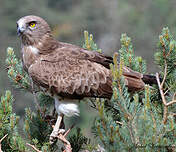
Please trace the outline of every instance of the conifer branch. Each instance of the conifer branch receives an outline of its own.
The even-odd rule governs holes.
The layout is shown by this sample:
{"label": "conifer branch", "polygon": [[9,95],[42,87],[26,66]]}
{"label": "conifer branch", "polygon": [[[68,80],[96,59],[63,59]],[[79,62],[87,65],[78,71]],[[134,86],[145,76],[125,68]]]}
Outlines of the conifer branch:
{"label": "conifer branch", "polygon": [[134,136],[132,124],[131,123],[133,122],[128,122],[127,125],[128,123],[127,127],[129,131],[131,139],[133,144],[136,145],[136,143],[135,136]]}
{"label": "conifer branch", "polygon": [[35,147],[35,146],[28,143],[25,144],[31,147],[37,152],[43,152],[39,150]]}

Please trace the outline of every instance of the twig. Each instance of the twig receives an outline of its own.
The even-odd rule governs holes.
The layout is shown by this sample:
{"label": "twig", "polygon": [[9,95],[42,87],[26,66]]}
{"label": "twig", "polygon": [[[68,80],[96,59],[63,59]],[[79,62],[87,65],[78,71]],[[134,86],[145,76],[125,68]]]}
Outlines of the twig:
{"label": "twig", "polygon": [[[161,96],[164,106],[164,110],[163,123],[165,124],[167,121],[167,114],[168,110],[166,104],[167,104],[166,101],[163,91],[163,86],[160,84],[159,75],[160,74],[156,73],[156,77],[157,81]],[[164,84],[165,79],[163,79],[162,84]]]}
{"label": "twig", "polygon": [[118,121],[115,122],[118,124],[123,125],[123,123]]}
{"label": "twig", "polygon": [[176,100],[174,100],[174,97],[176,93],[174,93],[173,100],[174,101],[171,101],[167,103],[167,102],[164,95],[163,88],[164,83],[166,79],[167,71],[167,64],[165,67],[164,79],[163,79],[162,83],[160,83],[159,76],[158,72],[157,74],[156,72],[156,78],[160,92],[162,100],[164,105],[164,110],[163,121],[164,125],[167,121],[168,107],[169,106],[175,103],[176,103]]}
{"label": "twig", "polygon": [[7,133],[0,141],[0,144],[8,135]]}
{"label": "twig", "polygon": [[62,141],[64,143],[65,149],[63,152],[72,152],[72,150],[70,142],[66,139],[64,135],[60,134],[58,137],[58,139]]}
{"label": "twig", "polygon": [[37,152],[43,152],[39,150],[35,147],[35,146],[28,143],[25,144],[31,147]]}
{"label": "twig", "polygon": [[173,102],[175,100],[176,92],[175,92],[172,98]]}
{"label": "twig", "polygon": [[0,152],[3,152],[1,147],[1,143],[8,135],[7,133],[5,136],[0,139]]}
{"label": "twig", "polygon": [[161,87],[163,88],[164,83],[166,79],[167,71],[167,65],[165,60],[165,64],[164,75],[163,82],[162,80]]}
{"label": "twig", "polygon": [[72,152],[71,144],[70,143],[66,138],[66,137],[73,127],[73,125],[71,128],[67,130],[67,133],[66,131],[64,135],[62,134],[60,134],[56,137],[63,142],[65,147],[65,150],[62,152]]}
{"label": "twig", "polygon": [[66,137],[71,130],[73,127],[74,129],[75,124],[74,124],[65,132],[64,136]]}
{"label": "twig", "polygon": [[169,106],[175,103],[176,103],[176,100],[172,100],[174,101],[170,101],[170,102],[165,105],[168,106]]}
{"label": "twig", "polygon": [[[159,76],[158,72],[157,74],[156,72],[156,78],[159,88],[162,100],[165,106],[166,104],[166,102],[165,97],[163,92],[163,88],[160,83]],[[164,79],[163,80],[164,82]]]}
{"label": "twig", "polygon": [[171,88],[167,89],[164,93],[164,95],[166,95],[170,89]]}

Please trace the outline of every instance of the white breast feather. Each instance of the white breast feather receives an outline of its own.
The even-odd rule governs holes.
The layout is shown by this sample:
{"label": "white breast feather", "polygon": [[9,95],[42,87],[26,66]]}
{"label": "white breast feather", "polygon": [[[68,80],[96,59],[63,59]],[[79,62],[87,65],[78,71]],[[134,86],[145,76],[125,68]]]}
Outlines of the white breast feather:
{"label": "white breast feather", "polygon": [[55,97],[55,107],[58,114],[62,114],[61,113],[68,117],[74,116],[75,115],[79,116],[79,112],[80,114],[78,107],[79,106],[71,101],[59,101],[57,97]]}
{"label": "white breast feather", "polygon": [[28,46],[29,48],[32,52],[33,53],[37,55],[39,52],[40,51],[36,48],[32,46]]}

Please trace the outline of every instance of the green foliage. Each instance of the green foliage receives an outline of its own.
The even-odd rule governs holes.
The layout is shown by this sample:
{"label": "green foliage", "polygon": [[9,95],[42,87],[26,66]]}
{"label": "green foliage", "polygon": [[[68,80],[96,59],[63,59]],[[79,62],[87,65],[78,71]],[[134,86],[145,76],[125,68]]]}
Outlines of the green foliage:
{"label": "green foliage", "polygon": [[71,151],[76,152],[77,152],[86,148],[82,147],[88,144],[88,138],[87,138],[84,136],[83,135],[81,132],[81,129],[80,128],[76,128],[76,132],[72,135],[70,136],[68,140],[69,140],[70,143],[73,150]]}
{"label": "green foliage", "polygon": [[[117,64],[117,52],[114,56],[114,65],[111,65],[111,67],[113,78],[113,94],[112,99],[105,104],[104,99],[97,99],[98,117],[95,123],[95,130],[97,137],[102,144],[104,148],[108,151],[116,152],[117,151],[159,151],[157,150],[164,151],[171,150],[175,148],[176,142],[176,126],[174,116],[169,114],[168,119],[166,124],[164,124],[162,119],[162,115],[159,111],[157,106],[152,103],[151,94],[151,90],[149,86],[146,86],[144,91],[145,95],[141,103],[141,99],[138,93],[133,94],[129,94],[128,90],[125,84],[124,78],[122,74],[122,68],[126,62],[131,68],[135,69],[137,60],[136,61],[132,51],[132,47],[131,40],[126,35],[122,35],[121,41],[122,45],[120,52],[120,65]],[[114,111],[120,114],[116,117],[120,117],[120,121],[116,121],[114,114],[113,115]],[[107,104],[112,106],[112,110],[106,110]],[[129,55],[130,53],[131,64],[129,65]],[[173,67],[174,62],[167,61],[172,65]],[[159,61],[159,65],[162,66],[163,62]],[[160,49],[161,54],[164,49]],[[174,112],[173,109],[170,113]],[[175,59],[175,55],[173,58]]]}
{"label": "green foliage", "polygon": [[96,51],[101,53],[103,51],[100,49],[98,49],[97,44],[96,46],[96,42],[95,44],[93,40],[93,35],[92,34],[88,35],[90,34],[86,31],[84,31],[84,37],[85,43],[84,41],[83,48],[84,48],[91,51]]}
{"label": "green foliage", "polygon": [[1,96],[0,109],[0,139],[2,139],[7,133],[7,136],[0,144],[2,144],[2,150],[6,152],[13,152],[11,151],[18,152],[22,152],[26,151],[25,141],[23,140],[19,134],[18,129],[19,116],[15,116],[17,115],[12,111],[13,100],[14,102],[13,96],[12,96],[10,91],[6,91],[5,95],[3,96]]}
{"label": "green foliage", "polygon": [[39,102],[39,107],[37,108],[41,107],[39,108],[41,109],[37,109],[42,112],[42,116],[44,117],[46,115],[50,115],[52,108],[53,110],[54,103],[54,99],[48,95],[47,95],[43,92],[39,92],[37,95],[37,102]]}
{"label": "green foliage", "polygon": [[135,71],[137,71],[141,73],[145,73],[146,71],[146,62],[141,58],[143,57],[136,57],[134,54],[133,46],[132,45],[131,38],[129,38],[126,34],[122,34],[120,41],[121,41],[121,49],[119,51],[121,60],[122,58],[124,62],[124,65],[129,67]]}
{"label": "green foliage", "polygon": [[9,47],[7,49],[7,55],[6,62],[8,70],[8,76],[10,80],[16,88],[19,88],[24,90],[31,91],[31,88],[29,78],[27,74],[23,69],[22,63],[21,60],[17,59],[15,54],[13,48]]}
{"label": "green foliage", "polygon": [[[175,100],[176,88],[176,50],[176,42],[173,36],[170,32],[167,26],[165,29],[164,27],[160,36],[159,35],[158,49],[156,53],[155,54],[155,60],[156,64],[160,67],[161,71],[160,74],[165,81],[163,89],[166,95],[167,95],[166,98],[167,102]],[[173,104],[167,108],[170,114],[174,113],[175,110],[176,112],[176,105],[174,104]]]}
{"label": "green foliage", "polygon": [[49,136],[52,130],[52,128],[42,116],[42,114],[39,110],[37,113],[32,112],[30,109],[26,109],[25,112],[26,112],[25,117],[24,129],[26,137],[26,138],[30,140],[31,144],[35,146],[36,148],[41,149],[48,149],[48,151],[52,151],[52,152],[56,151],[58,147],[55,145],[50,146],[49,141]]}
{"label": "green foliage", "polygon": [[164,76],[165,67],[167,71],[166,84],[167,89],[169,89],[172,94],[176,92],[176,58],[176,42],[173,37],[168,28],[168,27],[165,28],[163,28],[161,35],[159,37],[158,48],[159,48],[158,52],[155,53],[155,60],[157,64],[161,69],[160,75],[161,74],[163,78]]}

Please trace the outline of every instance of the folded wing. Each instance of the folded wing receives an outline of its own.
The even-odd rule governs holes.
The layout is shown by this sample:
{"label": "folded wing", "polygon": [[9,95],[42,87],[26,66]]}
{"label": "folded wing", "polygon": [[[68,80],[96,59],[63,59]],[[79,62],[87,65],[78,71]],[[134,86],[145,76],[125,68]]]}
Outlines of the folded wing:
{"label": "folded wing", "polygon": [[67,50],[62,50],[63,48],[52,54],[41,56],[28,70],[29,74],[32,78],[34,82],[47,89],[52,93],[57,94],[64,97],[72,98],[95,97],[103,97],[110,98],[112,95],[112,90],[111,85],[112,83],[110,70],[104,66],[100,64],[87,59],[88,55],[83,58],[82,52],[69,52],[67,48]]}

